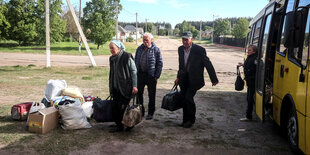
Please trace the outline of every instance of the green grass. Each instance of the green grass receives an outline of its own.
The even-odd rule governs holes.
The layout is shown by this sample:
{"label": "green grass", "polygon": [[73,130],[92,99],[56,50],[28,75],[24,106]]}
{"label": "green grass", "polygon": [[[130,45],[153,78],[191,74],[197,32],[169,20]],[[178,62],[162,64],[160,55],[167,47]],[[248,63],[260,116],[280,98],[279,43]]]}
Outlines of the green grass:
{"label": "green grass", "polygon": [[[22,53],[40,53],[45,54],[46,50],[45,49],[45,45],[41,45],[23,46],[18,46],[17,42],[11,41],[0,41],[0,52]],[[51,44],[50,51],[51,49],[51,54],[75,55],[88,55],[88,54],[83,44],[82,48],[81,53],[79,53],[78,48],[78,43],[76,42],[59,42],[57,43]],[[108,42],[98,48],[97,50],[97,45],[93,43],[88,43],[88,44],[93,55],[110,55],[109,46],[108,48],[109,42]],[[135,52],[138,45],[135,44],[135,42],[128,42],[124,43],[127,52],[133,53]]]}

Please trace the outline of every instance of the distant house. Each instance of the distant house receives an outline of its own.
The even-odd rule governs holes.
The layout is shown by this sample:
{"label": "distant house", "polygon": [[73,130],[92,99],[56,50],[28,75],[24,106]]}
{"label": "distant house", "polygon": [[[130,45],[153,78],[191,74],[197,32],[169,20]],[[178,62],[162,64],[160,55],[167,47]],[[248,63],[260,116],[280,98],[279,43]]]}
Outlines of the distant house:
{"label": "distant house", "polygon": [[121,42],[125,42],[127,38],[128,36],[129,38],[130,33],[122,27],[119,25],[118,26],[118,34],[117,39],[123,41]]}
{"label": "distant house", "polygon": [[204,30],[206,31],[202,31],[201,36],[201,37],[206,38],[210,38],[212,34],[212,30]]}
{"label": "distant house", "polygon": [[[129,36],[131,36],[135,41],[137,36],[138,39],[139,38],[141,38],[144,32],[143,33],[143,28],[137,28],[137,31],[136,31],[136,27],[132,25],[127,25],[123,28],[128,32],[129,32]],[[138,31],[138,34],[136,35],[136,33]]]}

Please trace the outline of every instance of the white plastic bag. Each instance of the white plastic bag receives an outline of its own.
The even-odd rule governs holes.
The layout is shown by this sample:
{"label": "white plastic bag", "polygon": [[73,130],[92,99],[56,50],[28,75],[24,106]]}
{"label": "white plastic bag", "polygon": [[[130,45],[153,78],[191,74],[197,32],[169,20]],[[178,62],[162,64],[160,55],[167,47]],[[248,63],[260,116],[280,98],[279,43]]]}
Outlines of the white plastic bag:
{"label": "white plastic bag", "polygon": [[75,102],[62,105],[58,105],[60,115],[61,115],[63,126],[62,124],[62,128],[67,129],[78,129],[87,128],[91,128],[91,126],[87,120],[87,119],[84,113],[79,99],[75,99]]}
{"label": "white plastic bag", "polygon": [[59,96],[60,96],[62,89],[65,89],[67,86],[67,84],[65,80],[49,80],[47,84],[45,89],[45,93],[44,95],[46,99],[50,102],[54,97]]}
{"label": "white plastic bag", "polygon": [[42,109],[46,108],[44,104],[43,103],[33,102],[30,109],[28,114],[27,121],[26,125],[28,126],[29,118],[29,114],[36,112],[37,112]]}
{"label": "white plastic bag", "polygon": [[91,118],[92,113],[93,115],[93,110],[92,105],[93,107],[93,102],[91,101],[89,102],[85,102],[82,106],[82,110],[83,108],[84,114],[85,114],[87,118]]}

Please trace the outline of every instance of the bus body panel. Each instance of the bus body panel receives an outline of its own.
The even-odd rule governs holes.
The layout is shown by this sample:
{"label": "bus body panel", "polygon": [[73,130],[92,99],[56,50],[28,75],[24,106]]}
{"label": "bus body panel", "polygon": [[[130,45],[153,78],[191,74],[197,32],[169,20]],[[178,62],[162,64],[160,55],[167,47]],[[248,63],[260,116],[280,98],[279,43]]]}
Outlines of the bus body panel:
{"label": "bus body panel", "polygon": [[256,112],[258,116],[262,121],[263,119],[263,108],[262,104],[263,100],[262,102],[263,99],[262,96],[260,96],[256,91],[255,95],[255,99],[256,105],[255,103],[256,108]]}
{"label": "bus body panel", "polygon": [[305,132],[306,130],[306,137],[305,135],[306,141],[305,139],[306,146],[306,150],[303,152],[306,154],[310,154],[310,117],[306,117],[306,127]]}
{"label": "bus body panel", "polygon": [[306,122],[305,124],[306,120],[305,119],[306,117],[298,112],[297,111],[298,127],[298,145],[300,149],[304,152],[305,152],[306,148],[306,135],[305,131],[306,127],[305,128]]}
{"label": "bus body panel", "polygon": [[281,125],[281,121],[280,123],[281,119],[280,117],[281,111],[282,99],[274,95],[273,98],[273,118],[276,123],[280,126]]}

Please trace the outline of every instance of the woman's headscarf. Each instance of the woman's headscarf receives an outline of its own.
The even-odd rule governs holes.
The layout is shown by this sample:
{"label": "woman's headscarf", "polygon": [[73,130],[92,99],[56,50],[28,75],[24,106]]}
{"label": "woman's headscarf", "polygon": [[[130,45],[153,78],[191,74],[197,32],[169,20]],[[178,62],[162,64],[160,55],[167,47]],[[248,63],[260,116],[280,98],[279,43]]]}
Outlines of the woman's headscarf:
{"label": "woman's headscarf", "polygon": [[125,51],[125,49],[126,49],[124,45],[121,41],[117,40],[114,40],[110,42],[112,43],[118,47],[119,48]]}

